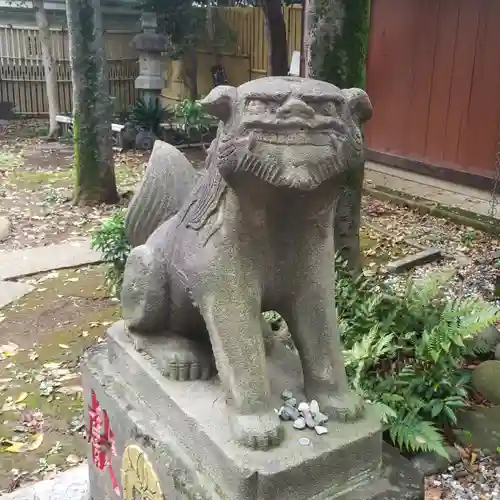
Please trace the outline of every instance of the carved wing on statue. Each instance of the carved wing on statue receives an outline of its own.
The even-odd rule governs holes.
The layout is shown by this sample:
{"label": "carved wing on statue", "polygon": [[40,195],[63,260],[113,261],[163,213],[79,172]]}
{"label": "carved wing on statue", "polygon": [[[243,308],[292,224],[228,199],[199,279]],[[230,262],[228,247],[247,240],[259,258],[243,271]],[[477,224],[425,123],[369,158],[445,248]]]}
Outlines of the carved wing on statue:
{"label": "carved wing on statue", "polygon": [[125,230],[128,241],[133,247],[143,244],[159,225],[177,213],[191,192],[198,177],[197,172],[183,153],[173,146],[162,141],[156,141],[147,166],[142,183],[129,204],[125,220]]}

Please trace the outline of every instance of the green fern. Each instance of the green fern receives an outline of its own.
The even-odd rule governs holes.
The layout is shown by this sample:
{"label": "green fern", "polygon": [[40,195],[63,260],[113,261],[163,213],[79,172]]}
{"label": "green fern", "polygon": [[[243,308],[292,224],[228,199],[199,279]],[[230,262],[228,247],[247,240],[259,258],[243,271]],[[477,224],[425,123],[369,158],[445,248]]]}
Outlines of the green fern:
{"label": "green fern", "polygon": [[499,319],[498,308],[478,298],[463,298],[451,299],[445,295],[447,285],[454,271],[450,270],[430,274],[422,279],[409,281],[402,294],[397,293],[374,276],[362,275],[355,279],[351,278],[345,263],[336,259],[336,301],[345,351],[346,368],[351,386],[378,409],[391,440],[404,451],[433,451],[444,454],[444,440],[439,429],[456,423],[456,410],[467,403],[470,374],[462,367],[465,356],[471,354],[473,341],[479,332]]}
{"label": "green fern", "polygon": [[388,430],[391,441],[401,449],[405,449],[411,452],[416,452],[421,451],[428,452],[432,451],[448,459],[448,454],[446,451],[441,433],[433,424],[420,419],[415,415],[409,414],[402,418],[398,416],[397,418],[393,419]]}

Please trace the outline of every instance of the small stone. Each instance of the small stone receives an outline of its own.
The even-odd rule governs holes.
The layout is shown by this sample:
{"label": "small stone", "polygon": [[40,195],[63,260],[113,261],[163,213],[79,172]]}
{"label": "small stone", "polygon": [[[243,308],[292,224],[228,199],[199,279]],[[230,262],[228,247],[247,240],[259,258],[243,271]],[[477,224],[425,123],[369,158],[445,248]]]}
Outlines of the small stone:
{"label": "small stone", "polygon": [[313,429],[316,425],[312,416],[310,412],[304,412],[303,414],[306,425],[308,428]]}
{"label": "small stone", "polygon": [[[295,420],[300,417],[300,413],[296,407],[288,407],[288,409],[291,416],[292,414],[292,419]],[[287,406],[289,405],[284,405]]]}
{"label": "small stone", "polygon": [[0,242],[4,241],[5,240],[9,237],[11,230],[11,224],[10,220],[6,217],[1,216],[0,219]]}
{"label": "small stone", "polygon": [[322,435],[328,433],[328,429],[326,427],[319,425],[318,425],[314,427],[315,430],[318,435]]}
{"label": "small stone", "polygon": [[318,402],[316,400],[312,400],[310,403],[310,410],[313,416],[314,416],[320,412],[320,410]]}
{"label": "small stone", "polygon": [[313,415],[315,424],[320,426],[328,422],[328,416],[320,412],[319,412]]}
{"label": "small stone", "polygon": [[290,406],[286,403],[285,405],[281,407],[278,413],[278,415],[282,420],[287,421],[295,420],[299,418],[300,414],[297,408]]}
{"label": "small stone", "polygon": [[300,417],[296,419],[293,424],[293,427],[298,430],[301,430],[305,429],[306,425],[305,419],[302,417]]}
{"label": "small stone", "polygon": [[298,410],[302,413],[307,412],[311,411],[310,410],[309,404],[305,402],[301,402],[298,406]]}
{"label": "small stone", "polygon": [[289,400],[293,398],[293,395],[291,391],[290,390],[286,390],[282,392],[281,397],[284,401],[285,401]]}
{"label": "small stone", "polygon": [[496,360],[485,361],[475,368],[472,375],[472,384],[473,388],[485,397],[489,402],[496,404],[500,404],[500,385],[498,381],[500,378],[500,361]]}
{"label": "small stone", "polygon": [[288,421],[292,419],[284,406],[283,406],[279,408],[278,414],[279,418],[284,421]]}
{"label": "small stone", "polygon": [[305,446],[309,446],[311,444],[311,440],[308,438],[306,437],[302,437],[304,438],[300,438],[298,442],[299,442],[300,445]]}
{"label": "small stone", "polygon": [[446,451],[448,454],[449,458],[446,458],[434,452],[421,452],[414,455],[410,460],[410,461],[415,468],[425,476],[433,475],[439,473],[446,472],[450,465],[460,462],[461,458],[460,452],[453,446],[446,446]]}

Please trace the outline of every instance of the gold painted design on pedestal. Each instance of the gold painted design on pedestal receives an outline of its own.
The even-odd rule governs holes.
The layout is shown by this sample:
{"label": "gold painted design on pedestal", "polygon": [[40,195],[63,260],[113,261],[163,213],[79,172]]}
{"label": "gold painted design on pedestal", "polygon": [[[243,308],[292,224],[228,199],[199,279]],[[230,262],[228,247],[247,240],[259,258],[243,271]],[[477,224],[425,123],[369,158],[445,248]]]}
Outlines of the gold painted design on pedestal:
{"label": "gold painted design on pedestal", "polygon": [[123,496],[124,500],[166,500],[162,493],[160,483],[151,463],[146,454],[139,446],[133,444],[126,447],[123,457],[121,470],[122,478]]}

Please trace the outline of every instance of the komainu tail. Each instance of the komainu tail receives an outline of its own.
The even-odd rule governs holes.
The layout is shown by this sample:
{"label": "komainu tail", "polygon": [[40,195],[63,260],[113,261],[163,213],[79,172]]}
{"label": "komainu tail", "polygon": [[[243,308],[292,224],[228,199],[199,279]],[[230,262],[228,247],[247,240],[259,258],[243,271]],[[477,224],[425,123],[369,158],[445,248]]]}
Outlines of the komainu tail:
{"label": "komainu tail", "polygon": [[185,155],[175,147],[165,142],[157,140],[154,145],[141,185],[129,204],[125,220],[125,232],[129,242],[133,247],[143,244],[159,225],[177,213],[192,190],[198,175]]}

